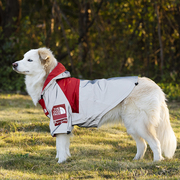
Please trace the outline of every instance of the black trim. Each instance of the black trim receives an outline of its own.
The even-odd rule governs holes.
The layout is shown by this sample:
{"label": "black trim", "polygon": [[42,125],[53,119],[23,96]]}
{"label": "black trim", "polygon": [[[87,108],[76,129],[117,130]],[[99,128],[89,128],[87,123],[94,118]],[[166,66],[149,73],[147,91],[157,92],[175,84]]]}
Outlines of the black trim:
{"label": "black trim", "polygon": [[139,82],[135,83],[136,87],[139,83],[137,83]]}

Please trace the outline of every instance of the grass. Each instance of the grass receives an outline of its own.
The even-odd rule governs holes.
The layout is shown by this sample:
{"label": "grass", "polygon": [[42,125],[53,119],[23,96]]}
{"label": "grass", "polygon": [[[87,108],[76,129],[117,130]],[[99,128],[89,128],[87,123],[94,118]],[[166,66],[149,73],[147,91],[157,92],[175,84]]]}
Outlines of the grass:
{"label": "grass", "polygon": [[56,153],[55,142],[55,138],[51,137],[49,130],[49,119],[44,115],[40,106],[34,107],[29,96],[19,95],[13,95],[1,94],[0,97],[0,173],[0,179],[54,179],[58,180],[67,179],[73,180],[80,179],[180,179],[180,130],[180,103],[176,102],[168,103],[171,117],[171,123],[176,135],[178,142],[178,146],[174,158],[170,160],[166,159],[161,162],[153,162],[153,155],[149,147],[148,148],[144,160],[136,161],[132,160],[136,153],[136,148],[135,141],[126,133],[126,129],[121,125],[110,127],[112,128],[104,127],[99,129],[91,128],[87,129],[75,127],[74,130],[74,138],[72,136],[70,150],[72,155],[65,163],[59,164],[55,158]]}

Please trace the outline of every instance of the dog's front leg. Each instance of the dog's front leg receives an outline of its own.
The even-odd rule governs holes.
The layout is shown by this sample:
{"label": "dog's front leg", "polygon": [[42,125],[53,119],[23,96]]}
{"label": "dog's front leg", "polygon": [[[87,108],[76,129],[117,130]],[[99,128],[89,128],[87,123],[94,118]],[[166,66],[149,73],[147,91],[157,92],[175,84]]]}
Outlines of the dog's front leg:
{"label": "dog's front leg", "polygon": [[57,151],[56,158],[58,158],[58,163],[63,163],[61,162],[66,161],[67,158],[71,156],[70,153],[69,149],[70,143],[70,139],[71,135],[69,134],[57,134],[56,137],[56,149]]}

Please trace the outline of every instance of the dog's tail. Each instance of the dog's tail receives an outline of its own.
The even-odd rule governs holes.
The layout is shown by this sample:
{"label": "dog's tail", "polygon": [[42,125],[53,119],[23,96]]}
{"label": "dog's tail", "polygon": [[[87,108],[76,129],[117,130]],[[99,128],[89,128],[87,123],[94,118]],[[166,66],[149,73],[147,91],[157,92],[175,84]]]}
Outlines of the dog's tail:
{"label": "dog's tail", "polygon": [[163,154],[164,152],[165,157],[170,158],[172,158],[175,152],[177,145],[177,143],[175,135],[170,123],[169,116],[169,111],[165,102],[165,97],[161,105],[160,120],[160,124],[158,125],[157,132],[157,136],[159,140],[161,145],[161,150]]}

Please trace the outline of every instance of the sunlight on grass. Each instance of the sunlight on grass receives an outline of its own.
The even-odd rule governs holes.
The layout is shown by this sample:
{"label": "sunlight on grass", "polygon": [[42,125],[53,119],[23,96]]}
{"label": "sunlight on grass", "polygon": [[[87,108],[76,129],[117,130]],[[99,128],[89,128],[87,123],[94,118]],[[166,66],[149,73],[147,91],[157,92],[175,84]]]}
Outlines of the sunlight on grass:
{"label": "sunlight on grass", "polygon": [[73,131],[74,135],[71,139],[71,147],[70,145],[71,157],[66,160],[68,161],[58,165],[56,157],[56,145],[55,138],[51,137],[49,130],[49,120],[44,114],[40,106],[35,107],[32,102],[29,96],[19,95],[8,95],[2,94],[0,97],[0,153],[0,179],[61,179],[133,179],[162,179],[167,178],[178,179],[180,176],[180,150],[179,152],[180,146],[180,103],[176,102],[168,103],[170,111],[171,123],[175,132],[178,142],[178,146],[174,158],[170,160],[166,159],[161,162],[152,162],[154,156],[148,145],[144,160],[136,161],[132,160],[136,153],[136,144],[132,137],[127,134],[124,126],[120,124],[116,126],[106,126],[99,129],[91,128],[86,129],[84,128],[75,127]]}

